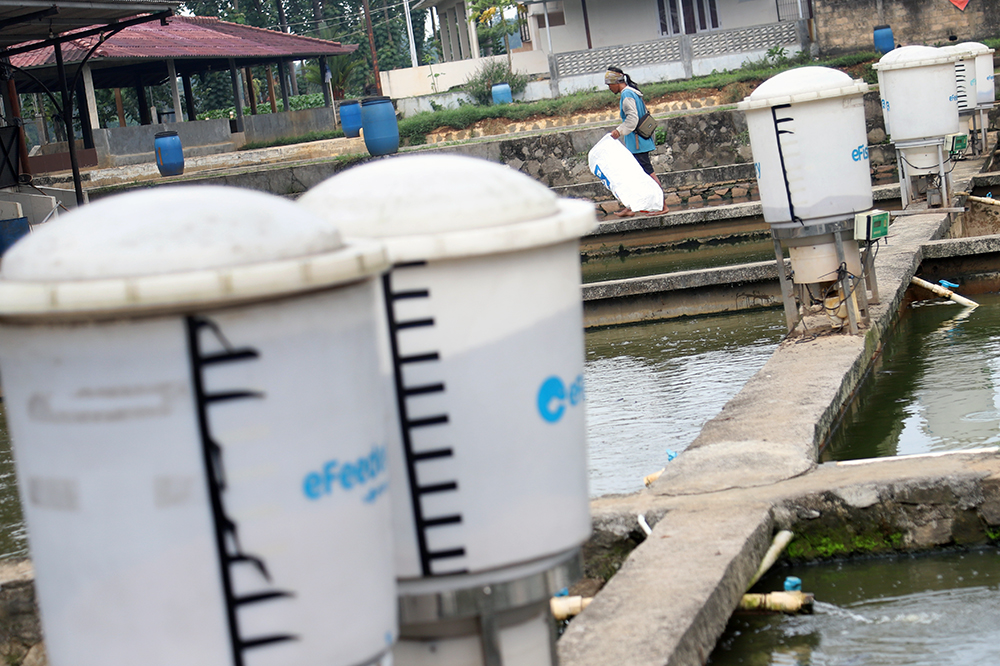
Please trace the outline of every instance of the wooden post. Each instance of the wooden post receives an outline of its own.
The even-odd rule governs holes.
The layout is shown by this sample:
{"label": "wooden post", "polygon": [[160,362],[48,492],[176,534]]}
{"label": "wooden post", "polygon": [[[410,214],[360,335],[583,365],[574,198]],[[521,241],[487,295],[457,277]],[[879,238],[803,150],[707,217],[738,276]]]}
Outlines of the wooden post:
{"label": "wooden post", "polygon": [[20,101],[18,95],[14,79],[10,77],[7,81],[8,94],[10,99],[11,107],[10,111],[12,116],[22,122],[18,122],[18,139],[19,169],[21,173],[31,174],[28,158],[28,154]]}
{"label": "wooden post", "polygon": [[[274,89],[274,79],[271,65],[267,65],[266,70],[269,100],[272,114],[277,113],[277,108]],[[280,6],[280,0],[279,1]]]}
{"label": "wooden post", "polygon": [[279,79],[280,91],[283,103],[283,109],[285,112],[290,111],[289,94],[289,90],[288,63],[284,60],[279,60]]}
{"label": "wooden post", "polygon": [[191,81],[191,77],[190,73],[182,73],[181,75],[185,99],[185,104],[187,115],[187,121],[196,121],[196,112],[194,104],[194,98]]}
{"label": "wooden post", "polygon": [[252,115],[257,115],[257,106],[256,95],[254,90],[252,72],[251,67],[248,66],[243,69],[245,93],[248,100]]}
{"label": "wooden post", "polygon": [[363,0],[363,7],[366,24],[369,43],[373,66],[374,78],[376,89],[379,96],[383,95],[381,84],[376,50],[373,33],[373,29],[370,14],[369,0]]}
{"label": "wooden post", "polygon": [[145,91],[140,78],[137,74],[136,78],[135,89],[137,95],[140,117],[140,124],[144,125],[148,125],[152,123],[150,112],[149,104],[145,94]]}
{"label": "wooden post", "polygon": [[126,120],[124,112],[122,95],[121,93],[121,89],[116,87],[114,90],[116,109],[120,127],[126,127]]}
{"label": "wooden post", "polygon": [[81,127],[84,149],[94,149],[93,120],[90,115],[90,110],[87,101],[85,91],[84,81],[81,79],[78,85],[76,98]]}
{"label": "wooden post", "polygon": [[229,63],[230,74],[234,103],[236,132],[245,132],[242,99],[240,88],[240,77],[234,59],[230,58]]}

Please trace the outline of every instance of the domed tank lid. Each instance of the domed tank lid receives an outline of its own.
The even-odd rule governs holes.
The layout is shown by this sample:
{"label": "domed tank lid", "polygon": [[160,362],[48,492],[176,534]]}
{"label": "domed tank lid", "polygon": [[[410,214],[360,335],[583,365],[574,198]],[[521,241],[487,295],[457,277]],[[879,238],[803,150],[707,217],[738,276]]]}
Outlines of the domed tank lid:
{"label": "domed tank lid", "polygon": [[925,46],[910,45],[898,48],[891,51],[882,57],[879,62],[874,64],[873,68],[880,71],[940,65],[953,62],[961,58],[956,54],[947,52],[943,49]]}
{"label": "domed tank lid", "polygon": [[767,108],[784,104],[801,103],[845,96],[862,95],[869,90],[868,84],[860,80],[853,80],[845,73],[831,68],[821,67],[803,67],[785,71],[773,76],[759,86],[747,97],[737,105],[737,109],[744,111],[754,109]]}
{"label": "domed tank lid", "polygon": [[940,50],[952,54],[958,54],[961,59],[973,58],[980,55],[995,53],[994,50],[984,44],[976,42],[965,42],[962,43],[940,47]]}
{"label": "domed tank lid", "polygon": [[348,170],[314,187],[299,198],[298,203],[336,226],[348,238],[378,238],[387,244],[391,261],[398,262],[484,255],[552,244],[582,236],[595,226],[596,220],[592,203],[559,198],[550,190],[528,176],[508,167],[476,158],[451,155],[422,155],[381,160]]}
{"label": "domed tank lid", "polygon": [[290,202],[274,196],[243,189],[206,186],[156,188],[114,196],[74,210],[40,227],[13,246],[3,257],[0,272],[0,317],[85,318],[180,311],[242,302],[319,289],[359,279],[385,269],[388,265],[383,245],[376,243],[346,245],[334,227]]}

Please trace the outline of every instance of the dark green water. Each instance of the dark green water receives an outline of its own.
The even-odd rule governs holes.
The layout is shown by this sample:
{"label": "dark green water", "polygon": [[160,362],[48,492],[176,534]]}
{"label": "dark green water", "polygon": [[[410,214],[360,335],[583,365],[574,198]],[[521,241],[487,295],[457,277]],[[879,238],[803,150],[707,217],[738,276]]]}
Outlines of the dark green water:
{"label": "dark green water", "polygon": [[974,297],[981,306],[971,311],[948,301],[918,303],[903,313],[896,327],[886,341],[883,351],[847,409],[843,420],[822,453],[822,460],[843,460],[970,449],[998,445],[1000,439],[1000,294],[985,294]]}
{"label": "dark green water", "polygon": [[769,359],[786,332],[782,309],[770,309],[707,317],[686,318],[633,326],[591,330],[586,333],[586,372],[590,494],[594,497],[614,493],[631,493],[643,489],[643,478],[666,465],[669,451],[679,452],[686,448],[704,426]]}
{"label": "dark green water", "polygon": [[773,242],[768,238],[763,240],[732,244],[697,244],[693,247],[653,253],[632,253],[625,255],[585,259],[581,265],[583,281],[586,283],[717,267],[770,260],[775,258]]}
{"label": "dark green water", "polygon": [[845,562],[815,566],[785,567],[773,571],[753,589],[764,592],[782,589],[782,580],[789,575],[802,578],[802,590],[816,594],[816,609],[813,615],[734,615],[707,663],[717,666],[979,666],[1000,664],[1000,550],[993,547],[964,552],[953,552]]}
{"label": "dark green water", "polygon": [[4,405],[0,401],[0,559],[28,556],[27,530],[22,516],[9,434],[6,421]]}

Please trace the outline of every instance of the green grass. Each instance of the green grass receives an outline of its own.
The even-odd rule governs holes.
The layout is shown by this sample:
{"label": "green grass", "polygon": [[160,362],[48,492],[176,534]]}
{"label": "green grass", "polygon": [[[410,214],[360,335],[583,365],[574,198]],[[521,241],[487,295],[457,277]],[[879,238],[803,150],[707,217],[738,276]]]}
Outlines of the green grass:
{"label": "green grass", "polygon": [[[571,116],[578,113],[617,108],[617,96],[604,89],[571,94],[560,98],[495,106],[462,105],[457,108],[426,112],[401,120],[399,124],[401,141],[410,145],[418,145],[426,142],[426,135],[441,128],[466,129],[481,120],[492,118],[505,119],[514,122],[537,116]],[[734,103],[750,92],[755,84],[785,70],[804,65],[819,65],[840,69],[855,68],[859,65],[875,62],[880,55],[873,52],[861,52],[827,59],[807,62],[804,58],[787,59],[781,64],[768,64],[768,59],[746,64],[743,68],[689,79],[652,83],[642,85],[643,93],[647,100],[672,93],[705,90],[708,95],[722,90],[724,103]]]}

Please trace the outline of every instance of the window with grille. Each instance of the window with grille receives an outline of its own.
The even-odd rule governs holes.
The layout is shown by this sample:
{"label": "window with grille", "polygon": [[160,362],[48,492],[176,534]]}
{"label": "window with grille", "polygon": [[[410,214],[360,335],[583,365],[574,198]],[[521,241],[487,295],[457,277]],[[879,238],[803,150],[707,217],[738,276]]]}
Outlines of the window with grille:
{"label": "window with grille", "polygon": [[720,27],[716,0],[657,0],[660,22],[660,34],[665,35],[692,34],[715,29]]}
{"label": "window with grille", "polygon": [[776,0],[776,5],[779,21],[793,21],[802,18],[812,18],[812,11],[811,0]]}

